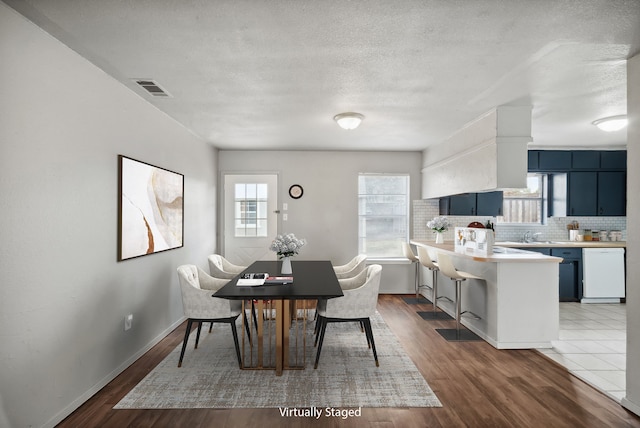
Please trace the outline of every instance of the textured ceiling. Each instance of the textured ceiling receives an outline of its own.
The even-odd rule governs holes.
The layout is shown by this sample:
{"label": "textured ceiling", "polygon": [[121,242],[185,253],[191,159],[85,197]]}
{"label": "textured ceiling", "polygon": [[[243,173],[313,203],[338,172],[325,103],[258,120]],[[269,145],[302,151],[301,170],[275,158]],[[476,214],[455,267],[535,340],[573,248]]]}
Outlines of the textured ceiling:
{"label": "textured ceiling", "polygon": [[[223,149],[346,150],[420,150],[442,141],[470,121],[498,105],[533,105],[533,147],[625,147],[627,132],[604,133],[590,124],[595,118],[626,113],[626,59],[640,52],[640,0],[369,0],[210,0],[189,1],[149,0],[121,1],[89,0],[6,0],[5,2],[211,144]],[[347,111],[361,112],[366,117],[360,129],[344,132],[331,120],[335,114]],[[131,81],[135,78],[153,79],[171,94],[172,98],[152,98]]]}

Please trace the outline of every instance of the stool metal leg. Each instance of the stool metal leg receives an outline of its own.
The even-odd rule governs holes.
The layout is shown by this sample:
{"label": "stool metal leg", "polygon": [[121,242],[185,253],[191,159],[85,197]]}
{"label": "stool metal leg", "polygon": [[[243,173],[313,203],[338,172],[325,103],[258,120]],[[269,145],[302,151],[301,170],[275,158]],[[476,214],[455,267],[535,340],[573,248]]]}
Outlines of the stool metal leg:
{"label": "stool metal leg", "polygon": [[423,319],[428,321],[445,320],[450,320],[453,318],[443,311],[438,311],[437,304],[437,299],[445,299],[450,302],[454,302],[446,296],[438,296],[438,288],[437,269],[428,269],[432,272],[431,302],[432,300],[432,311],[426,312],[417,312]]}
{"label": "stool metal leg", "polygon": [[456,286],[455,292],[456,296],[455,298],[456,308],[455,313],[456,325],[456,329],[459,333],[460,329],[460,325],[461,307],[461,284],[462,280],[455,280]]}
{"label": "stool metal leg", "polygon": [[461,325],[460,321],[462,313],[461,308],[461,286],[463,279],[455,279],[455,313],[456,329],[435,329],[439,334],[448,341],[478,341],[482,340],[481,338],[471,331],[465,328],[461,329]]}
{"label": "stool metal leg", "polygon": [[432,273],[432,295],[433,313],[437,312],[437,297],[438,299],[437,292],[437,271],[434,269],[430,269]]}

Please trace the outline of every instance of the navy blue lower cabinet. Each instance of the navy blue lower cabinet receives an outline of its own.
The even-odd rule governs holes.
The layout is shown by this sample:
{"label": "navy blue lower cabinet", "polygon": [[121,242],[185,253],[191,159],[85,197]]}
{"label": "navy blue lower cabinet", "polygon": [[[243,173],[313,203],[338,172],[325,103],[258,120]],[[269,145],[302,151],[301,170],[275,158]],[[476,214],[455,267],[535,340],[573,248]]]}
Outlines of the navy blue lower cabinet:
{"label": "navy blue lower cabinet", "polygon": [[580,301],[582,293],[582,248],[551,248],[551,256],[563,257],[563,261],[559,264],[559,300],[571,302]]}

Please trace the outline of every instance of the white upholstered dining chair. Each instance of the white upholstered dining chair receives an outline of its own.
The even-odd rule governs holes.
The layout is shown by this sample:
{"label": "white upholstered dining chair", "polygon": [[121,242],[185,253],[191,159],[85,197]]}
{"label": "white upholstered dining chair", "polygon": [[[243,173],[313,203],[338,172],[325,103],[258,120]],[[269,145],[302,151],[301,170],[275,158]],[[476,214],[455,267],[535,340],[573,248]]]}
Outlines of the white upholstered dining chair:
{"label": "white upholstered dining chair", "polygon": [[242,302],[212,297],[213,293],[226,284],[229,280],[223,280],[211,277],[194,265],[180,265],[177,270],[181,290],[184,313],[188,320],[178,365],[178,367],[182,367],[182,362],[193,323],[198,322],[195,348],[197,349],[201,331],[202,322],[221,323],[226,323],[230,324],[234,340],[238,362],[241,368],[242,363],[236,326],[235,322],[241,312]]}
{"label": "white upholstered dining chair", "polygon": [[210,275],[217,278],[222,278],[231,279],[233,278],[245,270],[247,266],[236,265],[230,262],[225,258],[218,254],[213,254],[208,257],[208,261],[210,270]]}
{"label": "white upholstered dining chair", "polygon": [[351,260],[347,263],[348,264],[333,266],[334,270],[338,279],[350,278],[355,276],[364,270],[365,270],[367,258],[366,255],[357,255]]}
{"label": "white upholstered dining chair", "polygon": [[317,323],[319,323],[315,342],[317,350],[314,368],[317,368],[328,323],[345,322],[360,322],[364,327],[368,345],[372,350],[377,367],[379,365],[370,319],[376,312],[382,267],[379,265],[370,265],[367,269],[366,281],[360,286],[356,288],[343,290],[344,296],[336,298],[323,300],[319,301],[317,312],[318,316]]}

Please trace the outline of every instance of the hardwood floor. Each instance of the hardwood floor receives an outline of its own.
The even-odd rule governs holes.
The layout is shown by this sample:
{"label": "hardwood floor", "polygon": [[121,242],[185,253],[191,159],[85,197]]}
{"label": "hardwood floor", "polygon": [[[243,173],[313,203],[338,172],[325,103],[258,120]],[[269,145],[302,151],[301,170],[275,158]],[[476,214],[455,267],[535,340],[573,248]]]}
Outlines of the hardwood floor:
{"label": "hardwood floor", "polygon": [[453,321],[425,321],[415,313],[419,310],[431,310],[429,305],[409,305],[399,295],[380,295],[378,310],[443,404],[442,408],[387,408],[363,409],[360,417],[346,419],[322,417],[318,420],[293,417],[281,417],[278,409],[199,409],[177,410],[115,410],[111,408],[173,349],[181,342],[186,324],[182,325],[57,426],[63,428],[90,427],[242,427],[248,426],[279,427],[335,426],[346,427],[536,427],[640,427],[640,418],[626,410],[615,402],[572,375],[565,369],[535,351],[527,350],[497,350],[483,341],[458,343],[446,342],[434,329],[452,326]]}

